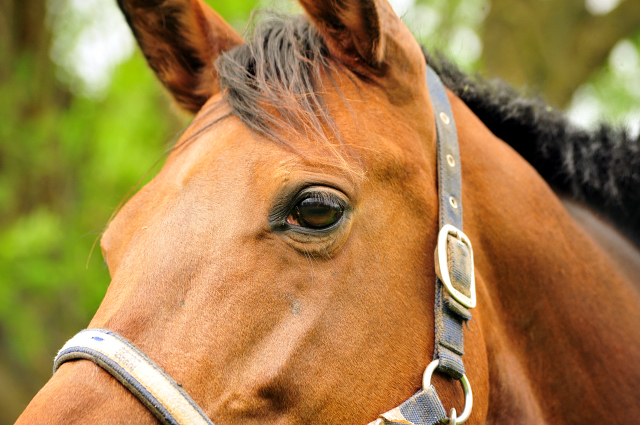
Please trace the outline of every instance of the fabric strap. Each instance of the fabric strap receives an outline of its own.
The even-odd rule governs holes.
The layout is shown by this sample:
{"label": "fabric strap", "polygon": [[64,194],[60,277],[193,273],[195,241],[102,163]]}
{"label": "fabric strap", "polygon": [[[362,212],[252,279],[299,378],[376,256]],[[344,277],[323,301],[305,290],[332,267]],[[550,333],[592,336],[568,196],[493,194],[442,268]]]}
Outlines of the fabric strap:
{"label": "fabric strap", "polygon": [[[437,152],[439,207],[439,223],[440,229],[448,223],[463,231],[460,157],[456,127],[451,108],[444,86],[439,77],[431,68],[427,66],[427,83],[436,121],[438,139]],[[446,373],[456,379],[460,379],[465,371],[462,359],[464,353],[463,334],[463,324],[472,317],[470,312],[451,296],[440,279],[436,276],[435,325],[435,342],[434,359],[440,359],[438,371]],[[470,272],[467,267],[470,261],[465,261],[469,256],[467,247],[452,237],[447,237],[448,266],[453,285],[462,292],[470,293]]]}
{"label": "fabric strap", "polygon": [[439,423],[442,419],[446,418],[446,412],[437,394],[435,387],[431,384],[427,389],[423,389],[415,394],[401,405],[381,415],[380,418],[367,425],[433,425]]}
{"label": "fabric strap", "polygon": [[114,332],[101,329],[88,329],[80,332],[65,344],[56,357],[54,363],[54,373],[64,363],[71,360],[84,359],[91,360],[112,375],[144,404],[156,417],[164,425],[213,425],[204,412],[183,389],[154,362],[123,337]]}

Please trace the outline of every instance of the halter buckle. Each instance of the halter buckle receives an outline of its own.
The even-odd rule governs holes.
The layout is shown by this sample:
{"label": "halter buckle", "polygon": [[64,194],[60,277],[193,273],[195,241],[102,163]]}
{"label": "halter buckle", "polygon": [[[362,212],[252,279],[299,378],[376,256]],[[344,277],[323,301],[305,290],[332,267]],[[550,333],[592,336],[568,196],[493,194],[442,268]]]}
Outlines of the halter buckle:
{"label": "halter buckle", "polygon": [[[473,253],[471,243],[466,235],[460,230],[449,224],[445,224],[439,232],[437,246],[435,252],[435,266],[436,274],[452,297],[465,307],[471,309],[476,306],[476,298]],[[469,254],[468,262],[470,260],[469,273],[469,277],[470,284],[469,289],[470,297],[461,292],[454,287],[451,280],[449,265],[450,263],[448,255],[448,236],[452,236],[467,247]]]}

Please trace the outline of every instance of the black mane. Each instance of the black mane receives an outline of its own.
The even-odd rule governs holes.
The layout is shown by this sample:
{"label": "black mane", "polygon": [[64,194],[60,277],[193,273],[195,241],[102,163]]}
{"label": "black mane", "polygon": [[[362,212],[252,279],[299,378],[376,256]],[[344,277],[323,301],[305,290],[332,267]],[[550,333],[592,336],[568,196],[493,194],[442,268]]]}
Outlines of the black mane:
{"label": "black mane", "polygon": [[[463,100],[494,134],[510,145],[526,159],[556,191],[580,200],[606,217],[640,246],[640,137],[631,138],[628,131],[602,123],[596,131],[580,129],[570,123],[564,113],[549,106],[541,100],[525,98],[504,83],[464,74],[451,62],[440,56],[434,58],[425,51],[426,62],[440,75],[444,83]],[[267,19],[256,25],[249,42],[224,54],[216,63],[222,87],[232,111],[249,129],[278,142],[276,128],[324,137],[324,129],[336,130],[322,97],[321,74],[331,69],[325,45],[320,35],[304,16],[293,18],[269,14]],[[279,111],[278,115],[273,114],[274,109]]]}
{"label": "black mane", "polygon": [[477,75],[472,77],[464,74],[453,64],[441,56],[434,58],[424,51],[427,62],[439,74],[446,85],[463,100],[493,133],[511,146],[532,165],[556,191],[582,201],[601,214],[625,233],[636,245],[640,247],[640,137],[631,137],[628,130],[601,123],[595,131],[588,131],[571,124],[564,113],[551,107],[540,99],[529,99],[522,96],[502,81],[488,81]]}

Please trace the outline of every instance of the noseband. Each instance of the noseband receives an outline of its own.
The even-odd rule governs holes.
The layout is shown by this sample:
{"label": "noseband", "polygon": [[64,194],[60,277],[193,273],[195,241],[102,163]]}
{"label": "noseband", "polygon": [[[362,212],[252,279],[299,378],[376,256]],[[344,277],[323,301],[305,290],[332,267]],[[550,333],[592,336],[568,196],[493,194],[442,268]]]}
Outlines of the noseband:
{"label": "noseband", "polygon": [[[436,73],[427,65],[427,84],[435,116],[438,140],[437,147],[439,210],[439,232],[435,255],[436,280],[435,309],[435,342],[434,359],[425,370],[423,377],[423,388],[401,405],[383,414],[369,425],[433,425],[439,422],[451,425],[461,424],[467,420],[472,410],[472,394],[462,361],[463,348],[463,326],[471,317],[469,310],[476,306],[473,253],[469,240],[462,231],[462,208],[460,159],[456,127],[451,108],[444,86]],[[182,388],[154,362],[127,340],[114,332],[101,329],[88,329],[80,332],[65,344],[54,360],[54,373],[65,362],[78,359],[91,360],[113,376],[133,394],[165,425],[214,425],[204,412]],[[445,373],[461,381],[465,395],[465,404],[462,414],[458,417],[454,407],[448,416],[430,380],[434,371]]]}

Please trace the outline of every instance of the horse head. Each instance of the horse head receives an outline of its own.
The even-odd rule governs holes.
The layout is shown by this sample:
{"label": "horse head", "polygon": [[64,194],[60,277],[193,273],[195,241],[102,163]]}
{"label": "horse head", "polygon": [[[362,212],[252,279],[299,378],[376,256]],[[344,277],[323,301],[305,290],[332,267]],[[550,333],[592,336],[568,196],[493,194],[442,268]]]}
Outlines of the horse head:
{"label": "horse head", "polygon": [[[427,66],[420,46],[385,0],[301,1],[307,18],[269,20],[246,42],[201,0],[118,0],[121,7],[152,69],[182,107],[197,114],[171,152],[162,170],[119,211],[103,235],[101,247],[113,281],[89,328],[105,328],[126,337],[172,376],[216,424],[366,424],[406,400],[422,387],[422,376],[434,353],[434,261],[439,211],[436,157],[436,123],[426,81]],[[595,259],[599,251],[570,221],[546,184],[524,160],[492,134],[460,99],[449,93],[460,141],[466,232],[475,244],[478,311],[465,328],[465,371],[474,387],[475,405],[469,424],[518,417],[522,423],[541,422],[573,393],[552,401],[539,401],[546,384],[533,384],[532,374],[547,357],[525,354],[531,345],[555,338],[553,331],[532,326],[536,319],[553,322],[555,311],[541,307],[555,295],[539,290],[552,284],[549,274],[567,280],[565,260],[577,242]],[[111,376],[87,360],[64,363],[31,404],[17,423],[156,423],[154,416]],[[464,405],[463,392],[455,380],[436,374],[433,381],[446,407]],[[592,269],[575,272],[584,283],[611,271],[605,260],[594,260]],[[599,315],[627,323],[633,320],[606,307]],[[530,242],[555,237],[554,253]],[[609,290],[623,298],[626,292],[614,284]],[[547,354],[552,357],[567,347],[561,344]],[[563,314],[577,313],[569,304],[563,304]]]}

